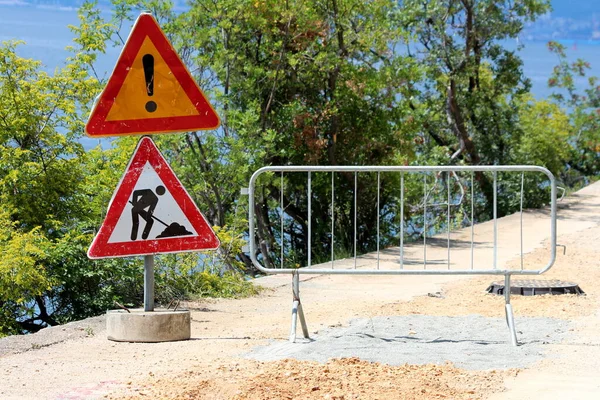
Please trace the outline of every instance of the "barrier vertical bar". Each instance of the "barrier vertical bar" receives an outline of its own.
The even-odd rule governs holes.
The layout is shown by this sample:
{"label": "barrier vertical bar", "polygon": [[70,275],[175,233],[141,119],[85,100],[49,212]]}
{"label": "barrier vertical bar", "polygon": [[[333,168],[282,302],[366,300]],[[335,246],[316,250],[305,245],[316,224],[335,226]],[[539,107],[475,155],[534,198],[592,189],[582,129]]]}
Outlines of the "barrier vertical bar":
{"label": "barrier vertical bar", "polygon": [[424,184],[424,193],[424,199],[423,228],[423,243],[424,265],[424,269],[428,268],[427,267],[427,253],[426,248],[427,222],[427,186],[426,180],[427,174],[425,171],[423,180]]}
{"label": "barrier vertical bar", "polygon": [[474,268],[474,173],[472,170],[471,175],[471,270],[475,269]]}
{"label": "barrier vertical bar", "polygon": [[525,269],[524,268],[523,243],[523,207],[524,185],[524,173],[522,173],[521,176],[521,184],[520,205],[520,258],[521,270]]}
{"label": "barrier vertical bar", "polygon": [[380,265],[380,214],[380,173],[378,170],[377,175],[377,269],[379,269]]}
{"label": "barrier vertical bar", "polygon": [[555,179],[551,179],[551,215],[550,219],[551,229],[551,266],[554,262],[556,257],[556,250],[557,218],[557,202],[556,183]]}
{"label": "barrier vertical bar", "polygon": [[331,175],[332,194],[331,197],[331,267],[333,270],[334,266],[334,224],[335,220],[334,213],[335,208],[334,207],[334,200],[335,196],[334,195],[335,191],[334,180],[334,173],[332,170]]}
{"label": "barrier vertical bar", "polygon": [[357,267],[357,175],[358,171],[355,171],[354,174],[354,269],[358,268]]}
{"label": "barrier vertical bar", "polygon": [[307,253],[308,261],[308,268],[313,264],[311,264],[312,258],[312,251],[311,242],[312,228],[311,224],[312,218],[311,199],[312,195],[312,187],[311,189],[312,181],[311,173],[309,170],[308,175],[308,186],[307,190],[308,192],[307,198],[308,196],[308,255]]}
{"label": "barrier vertical bar", "polygon": [[401,221],[400,228],[400,266],[402,270],[404,266],[404,248],[403,244],[404,232],[404,172],[401,172],[401,183],[400,206]]}
{"label": "barrier vertical bar", "polygon": [[497,229],[497,172],[493,170],[493,217],[494,221],[493,232],[493,269],[497,269],[497,234],[498,236]]}
{"label": "barrier vertical bar", "polygon": [[284,267],[284,205],[283,207],[284,199],[284,181],[283,176],[284,174],[282,170],[281,172],[280,189],[280,199],[281,221],[281,231],[280,235],[281,239],[281,253],[280,257],[281,261],[280,263],[282,270]]}
{"label": "barrier vertical bar", "polygon": [[450,203],[451,199],[450,192],[450,171],[448,171],[447,174],[447,199],[448,203],[447,208],[447,265],[448,271],[450,268]]}

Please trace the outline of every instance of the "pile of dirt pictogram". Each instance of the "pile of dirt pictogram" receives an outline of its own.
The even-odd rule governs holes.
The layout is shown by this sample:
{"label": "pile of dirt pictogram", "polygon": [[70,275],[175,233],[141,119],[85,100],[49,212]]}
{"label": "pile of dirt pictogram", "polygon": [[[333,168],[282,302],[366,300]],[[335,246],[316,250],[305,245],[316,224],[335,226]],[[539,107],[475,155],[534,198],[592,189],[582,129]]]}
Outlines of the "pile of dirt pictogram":
{"label": "pile of dirt pictogram", "polygon": [[193,233],[188,231],[185,227],[175,222],[173,223],[172,223],[166,228],[162,231],[160,235],[157,236],[157,238],[161,238],[174,237],[179,236],[192,235]]}

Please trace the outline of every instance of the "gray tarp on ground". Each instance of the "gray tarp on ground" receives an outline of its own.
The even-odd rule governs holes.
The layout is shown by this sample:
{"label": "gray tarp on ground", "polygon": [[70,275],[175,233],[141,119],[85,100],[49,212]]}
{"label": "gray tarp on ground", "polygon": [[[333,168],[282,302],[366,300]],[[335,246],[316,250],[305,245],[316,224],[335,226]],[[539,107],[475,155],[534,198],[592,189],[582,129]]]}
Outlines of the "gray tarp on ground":
{"label": "gray tarp on ground", "polygon": [[440,365],[449,360],[458,367],[478,370],[516,368],[525,367],[541,359],[547,344],[560,342],[565,338],[569,328],[569,323],[563,320],[547,318],[532,318],[522,317],[516,318],[516,327],[521,345],[517,347],[512,346],[504,318],[491,318],[475,315],[453,317],[416,315],[408,316],[380,317],[353,319],[348,327],[330,328],[315,335],[310,342],[299,338],[296,344],[285,341],[274,341],[269,346],[257,348],[246,356],[263,361],[289,358],[326,362],[329,358],[356,357],[364,360],[394,365],[435,363]]}

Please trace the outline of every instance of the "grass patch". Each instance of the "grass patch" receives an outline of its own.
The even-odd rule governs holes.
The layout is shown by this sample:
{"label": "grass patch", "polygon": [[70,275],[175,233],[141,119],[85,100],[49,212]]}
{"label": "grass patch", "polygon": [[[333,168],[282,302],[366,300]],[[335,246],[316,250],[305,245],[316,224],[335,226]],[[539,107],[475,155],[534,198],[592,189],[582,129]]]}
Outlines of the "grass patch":
{"label": "grass patch", "polygon": [[227,272],[221,275],[203,271],[184,275],[176,274],[160,274],[156,280],[156,300],[162,304],[167,304],[174,299],[185,300],[195,300],[208,297],[213,298],[242,298],[256,295],[261,292],[261,287],[253,284],[253,282],[247,280],[243,274],[234,272]]}

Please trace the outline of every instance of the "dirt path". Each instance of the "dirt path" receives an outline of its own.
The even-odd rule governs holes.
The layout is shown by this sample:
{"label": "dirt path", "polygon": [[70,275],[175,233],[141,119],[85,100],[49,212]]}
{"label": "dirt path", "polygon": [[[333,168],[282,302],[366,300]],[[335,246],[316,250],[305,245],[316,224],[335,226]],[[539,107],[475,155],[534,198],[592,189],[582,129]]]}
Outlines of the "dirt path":
{"label": "dirt path", "polygon": [[[567,398],[597,398],[600,394],[598,375],[600,346],[600,183],[579,192],[565,203],[560,211],[559,243],[567,246],[567,255],[560,254],[554,268],[542,278],[574,281],[581,285],[588,296],[557,296],[513,297],[517,328],[521,317],[553,317],[573,321],[574,327],[565,343],[545,346],[551,356],[524,370],[467,371],[450,365],[409,365],[391,366],[354,359],[331,360],[325,364],[293,360],[261,362],[243,357],[254,347],[268,345],[271,339],[285,340],[288,334],[291,302],[290,277],[282,276],[263,277],[261,284],[268,288],[260,295],[252,299],[207,301],[192,305],[192,341],[150,344],[117,343],[106,340],[102,317],[45,330],[37,334],[0,340],[0,399],[172,398],[177,399],[381,399],[480,398],[509,399],[546,397],[565,392]],[[311,334],[345,324],[354,317],[396,316],[416,314],[454,316],[477,314],[488,317],[503,317],[503,299],[482,292],[493,279],[488,277],[416,276],[304,276],[301,293]],[[544,264],[547,257],[547,215],[542,212],[530,212],[525,215],[525,266]],[[498,267],[520,264],[514,231],[519,216],[510,216],[499,222],[501,252]],[[465,265],[469,249],[462,248],[452,252],[452,265]],[[490,240],[492,224],[477,225],[478,240]],[[433,248],[427,252],[431,260],[444,259],[444,250]],[[479,263],[488,259],[491,251],[488,246],[475,255]],[[452,234],[457,242],[469,234],[463,231]],[[419,263],[419,249],[409,255],[414,263]],[[381,256],[394,258],[392,249]]]}

